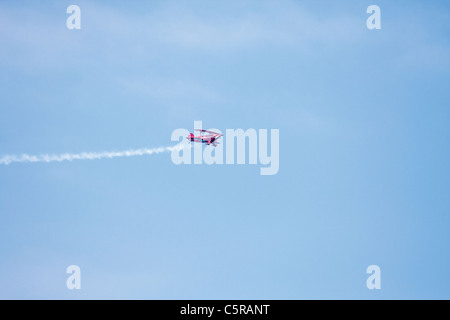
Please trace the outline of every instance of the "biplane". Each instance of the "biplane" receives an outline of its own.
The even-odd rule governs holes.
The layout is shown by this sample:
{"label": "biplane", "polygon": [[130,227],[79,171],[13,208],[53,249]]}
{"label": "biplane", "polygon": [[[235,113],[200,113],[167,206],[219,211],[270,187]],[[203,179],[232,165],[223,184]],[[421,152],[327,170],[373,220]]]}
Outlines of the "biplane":
{"label": "biplane", "polygon": [[196,142],[205,143],[208,145],[212,145],[216,147],[218,143],[218,139],[224,135],[215,132],[201,129],[195,129],[195,131],[199,131],[201,133],[197,136],[196,136],[192,133],[191,132],[187,138],[190,142]]}

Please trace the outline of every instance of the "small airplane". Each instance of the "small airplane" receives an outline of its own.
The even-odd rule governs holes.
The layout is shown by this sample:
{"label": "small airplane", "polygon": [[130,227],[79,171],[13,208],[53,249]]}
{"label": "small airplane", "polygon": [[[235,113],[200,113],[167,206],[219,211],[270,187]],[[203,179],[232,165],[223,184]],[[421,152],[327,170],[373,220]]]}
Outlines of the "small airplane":
{"label": "small airplane", "polygon": [[216,147],[218,143],[218,139],[224,135],[211,131],[199,129],[195,129],[196,131],[200,131],[200,135],[196,136],[192,133],[191,132],[187,138],[190,142],[196,142],[205,143],[208,145],[212,145]]}

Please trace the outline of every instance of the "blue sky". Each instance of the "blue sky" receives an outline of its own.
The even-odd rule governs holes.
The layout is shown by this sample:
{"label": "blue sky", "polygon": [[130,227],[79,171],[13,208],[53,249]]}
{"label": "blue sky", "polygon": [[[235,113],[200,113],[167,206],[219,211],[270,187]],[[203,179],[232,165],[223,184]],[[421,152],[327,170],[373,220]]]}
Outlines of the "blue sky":
{"label": "blue sky", "polygon": [[[280,170],[276,176],[260,176],[258,165],[173,165],[169,154],[107,160],[0,166],[0,299],[37,299],[310,299],[450,299],[449,135],[450,5],[443,1],[353,1],[182,1],[110,1],[106,4],[99,1],[4,1],[0,2],[0,154],[34,154],[114,150],[171,145],[170,134],[177,128],[193,129],[194,120],[201,120],[206,128],[280,129]],[[81,266],[82,290],[69,291],[66,287],[66,267],[73,264]],[[73,3],[81,6],[81,30],[66,29],[66,8]],[[366,289],[366,268],[373,264],[381,266],[381,291]],[[366,29],[367,7],[373,3],[381,7],[382,30]]]}

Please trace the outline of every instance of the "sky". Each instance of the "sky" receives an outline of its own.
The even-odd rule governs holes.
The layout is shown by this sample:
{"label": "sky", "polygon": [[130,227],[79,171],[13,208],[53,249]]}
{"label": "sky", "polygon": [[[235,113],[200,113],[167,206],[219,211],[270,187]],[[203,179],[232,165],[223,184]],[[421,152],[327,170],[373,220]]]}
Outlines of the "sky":
{"label": "sky", "polygon": [[[275,175],[260,175],[260,164],[225,165],[174,165],[169,152],[135,157],[50,163],[15,163],[0,166],[0,299],[450,299],[450,169],[450,90],[450,4],[444,1],[387,1],[383,0],[313,1],[148,1],[0,1],[0,156],[114,151],[174,146],[171,135],[178,127],[193,131],[194,121],[202,121],[204,128],[231,129],[280,129],[279,172]],[[81,8],[81,30],[68,30],[66,7],[74,4]],[[72,264],[81,268],[81,290],[68,290],[66,268]],[[381,30],[367,29],[367,6],[374,4],[381,8]],[[368,265],[380,266],[381,290],[369,290],[366,285]]]}

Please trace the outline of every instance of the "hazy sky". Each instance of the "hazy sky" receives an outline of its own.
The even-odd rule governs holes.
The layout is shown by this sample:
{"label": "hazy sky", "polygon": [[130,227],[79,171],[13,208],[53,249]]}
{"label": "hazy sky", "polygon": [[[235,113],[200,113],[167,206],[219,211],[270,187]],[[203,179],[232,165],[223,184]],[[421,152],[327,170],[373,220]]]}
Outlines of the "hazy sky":
{"label": "hazy sky", "polygon": [[[169,153],[129,158],[51,163],[0,165],[0,298],[49,299],[110,298],[143,299],[418,299],[450,299],[450,223],[450,110],[450,3],[443,1],[225,1],[48,1],[0,1],[0,155],[118,151],[134,148],[171,146],[170,135],[177,127],[193,130],[194,120],[202,120],[205,128],[280,129],[280,169],[276,176],[261,176],[259,165],[173,165]],[[366,289],[366,268],[373,263],[381,268],[381,290]],[[72,3],[81,7],[81,30],[66,29],[67,9]],[[366,29],[367,9],[372,3],[381,7],[381,30]],[[68,290],[66,269],[70,265],[80,265],[82,290]]]}

